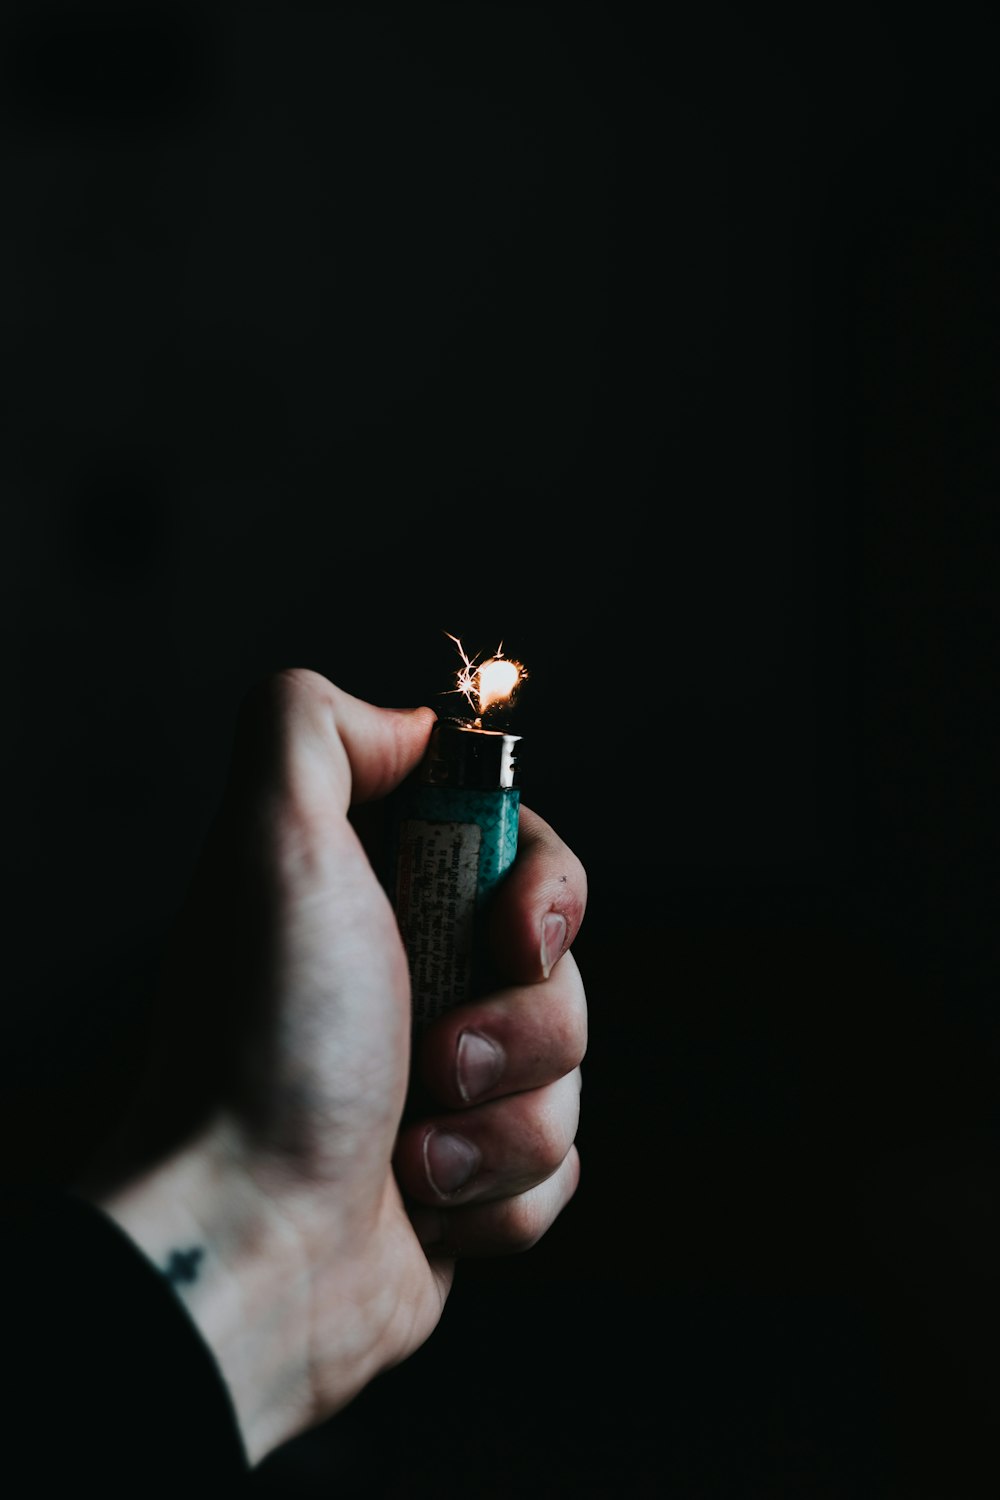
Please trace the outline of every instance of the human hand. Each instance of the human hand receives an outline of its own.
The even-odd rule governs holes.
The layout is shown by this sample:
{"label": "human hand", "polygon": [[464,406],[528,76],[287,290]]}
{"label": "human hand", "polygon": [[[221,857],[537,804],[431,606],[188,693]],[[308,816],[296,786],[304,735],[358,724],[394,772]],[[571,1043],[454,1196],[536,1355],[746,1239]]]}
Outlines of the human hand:
{"label": "human hand", "polygon": [[[81,1186],[176,1284],[228,1381],[251,1462],[343,1407],[377,1374],[411,1355],[435,1328],[452,1283],[456,1255],[502,1253],[527,1248],[545,1232],[576,1190],[579,1168],[575,1144],[587,1014],[583,987],[569,948],[583,918],[587,883],[580,863],[536,814],[522,808],[519,854],[497,897],[492,924],[497,958],[511,986],[444,1016],[421,1037],[415,1067],[429,1112],[401,1124],[410,1078],[410,979],[393,911],[351,821],[350,808],[385,796],[419,761],[435,718],[431,710],[383,711],[350,696],[313,672],[293,671],[268,679],[244,707],[224,807],[200,865],[166,973],[151,1071],[119,1136]],[[462,1160],[474,1170],[461,1187],[446,1172]],[[542,930],[548,916],[549,948],[543,963]]]}

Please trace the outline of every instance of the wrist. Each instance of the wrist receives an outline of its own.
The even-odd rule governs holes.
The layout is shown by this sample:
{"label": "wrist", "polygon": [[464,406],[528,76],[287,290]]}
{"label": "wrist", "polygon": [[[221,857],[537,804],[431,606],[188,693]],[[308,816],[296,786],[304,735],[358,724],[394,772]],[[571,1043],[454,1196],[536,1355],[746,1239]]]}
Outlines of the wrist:
{"label": "wrist", "polygon": [[217,1120],[163,1161],[121,1184],[86,1195],[118,1224],[170,1284],[211,1351],[231,1397],[251,1464],[309,1425],[313,1404],[309,1363],[310,1285],[308,1258],[299,1236],[245,1171],[235,1132],[225,1120]]}

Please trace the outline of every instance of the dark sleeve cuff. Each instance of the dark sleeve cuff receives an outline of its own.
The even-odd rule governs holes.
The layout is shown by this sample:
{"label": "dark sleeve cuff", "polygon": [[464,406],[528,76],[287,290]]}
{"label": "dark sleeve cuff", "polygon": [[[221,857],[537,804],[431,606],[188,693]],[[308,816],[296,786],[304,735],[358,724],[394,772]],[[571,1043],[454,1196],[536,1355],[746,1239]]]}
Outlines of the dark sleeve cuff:
{"label": "dark sleeve cuff", "polygon": [[32,1490],[67,1493],[92,1480],[100,1493],[146,1494],[175,1479],[226,1486],[244,1480],[249,1468],[230,1396],[211,1351],[178,1298],[138,1247],[105,1213],[69,1193],[47,1189],[35,1191],[19,1189],[0,1195],[0,1252],[6,1308],[3,1318],[7,1392],[3,1408],[7,1423],[5,1468],[33,1478]]}

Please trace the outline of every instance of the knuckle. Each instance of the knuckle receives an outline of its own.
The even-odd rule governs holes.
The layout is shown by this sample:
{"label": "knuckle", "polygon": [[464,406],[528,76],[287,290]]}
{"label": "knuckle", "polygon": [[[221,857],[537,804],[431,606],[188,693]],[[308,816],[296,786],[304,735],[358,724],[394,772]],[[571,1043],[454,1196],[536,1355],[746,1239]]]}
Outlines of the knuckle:
{"label": "knuckle", "polygon": [[512,1252],[523,1252],[529,1250],[539,1242],[549,1227],[550,1219],[540,1195],[533,1191],[509,1200],[505,1206],[504,1225],[504,1241]]}
{"label": "knuckle", "polygon": [[579,1122],[580,1106],[580,1091],[573,1071],[548,1090],[545,1107],[539,1110],[530,1141],[529,1156],[538,1178],[546,1179],[559,1170],[574,1142]]}
{"label": "knuckle", "polygon": [[579,1156],[574,1145],[561,1159],[548,1178],[535,1188],[509,1200],[506,1205],[504,1235],[507,1245],[514,1251],[527,1251],[539,1242],[576,1192],[580,1177]]}
{"label": "knuckle", "polygon": [[550,987],[561,993],[566,1002],[558,1007],[553,1006],[547,1016],[547,1025],[553,1050],[567,1072],[579,1066],[585,1057],[588,1045],[589,1020],[585,985],[571,950],[563,955],[549,982]]}

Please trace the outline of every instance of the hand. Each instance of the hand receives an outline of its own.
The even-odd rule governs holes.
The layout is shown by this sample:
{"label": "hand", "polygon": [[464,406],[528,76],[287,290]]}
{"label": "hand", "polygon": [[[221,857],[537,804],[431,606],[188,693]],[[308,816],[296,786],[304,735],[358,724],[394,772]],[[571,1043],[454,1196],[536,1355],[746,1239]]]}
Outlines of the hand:
{"label": "hand", "polygon": [[123,1130],[81,1186],[178,1286],[229,1384],[251,1463],[352,1400],[373,1376],[411,1355],[434,1331],[452,1283],[456,1255],[505,1253],[526,1248],[544,1233],[575,1192],[579,1168],[575,1146],[586,1023],[585,994],[569,948],[583,918],[587,885],[579,862],[540,818],[523,808],[519,854],[498,896],[492,926],[496,955],[511,987],[440,1018],[421,1039],[415,1066],[432,1113],[401,1123],[410,1082],[410,980],[394,914],[351,820],[351,807],[383,797],[419,762],[435,719],[431,710],[393,711],[371,707],[312,672],[292,671],[268,680],[245,706],[223,809],[200,865],[165,974],[151,1068]]}

